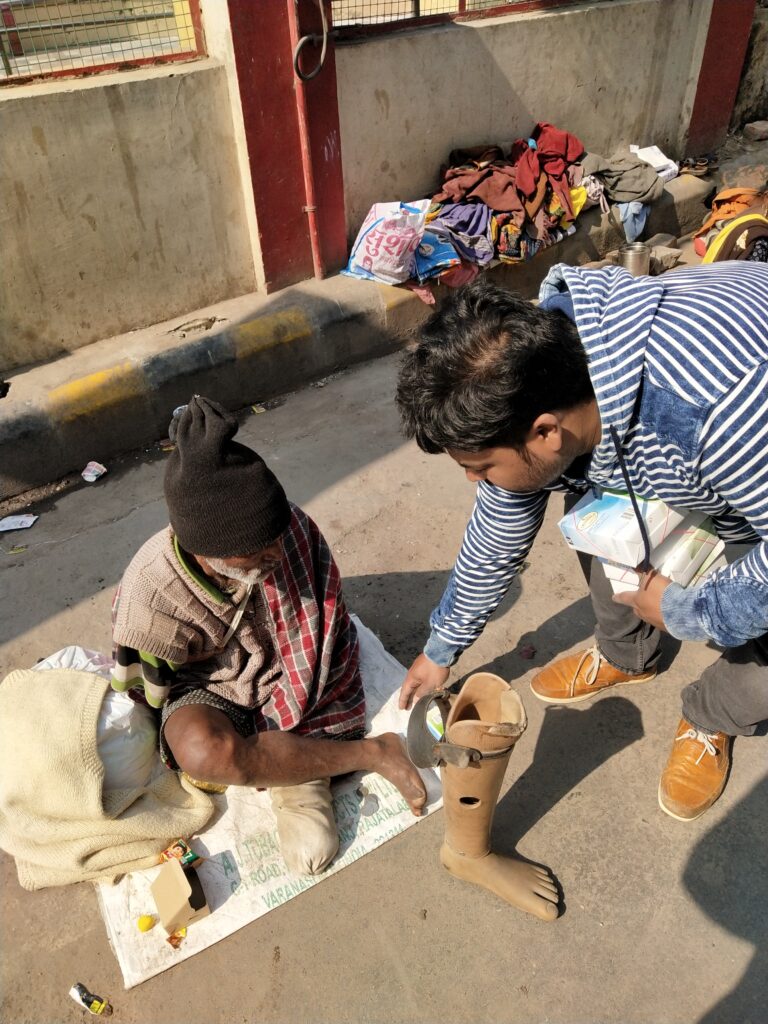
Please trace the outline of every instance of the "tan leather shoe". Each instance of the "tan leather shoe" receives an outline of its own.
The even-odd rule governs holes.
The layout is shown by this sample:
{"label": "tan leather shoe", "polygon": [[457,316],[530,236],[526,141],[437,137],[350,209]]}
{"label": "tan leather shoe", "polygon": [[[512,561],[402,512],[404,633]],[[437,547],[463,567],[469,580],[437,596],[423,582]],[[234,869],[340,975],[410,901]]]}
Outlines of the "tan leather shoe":
{"label": "tan leather shoe", "polygon": [[730,763],[731,738],[723,733],[710,734],[698,730],[685,720],[681,719],[667,764],[661,778],[658,794],[659,805],[663,811],[677,820],[690,821],[702,815],[718,799],[724,788]]}
{"label": "tan leather shoe", "polygon": [[533,693],[544,702],[558,704],[568,704],[588,700],[604,689],[618,685],[640,683],[652,680],[656,675],[656,669],[640,674],[628,674],[614,667],[601,656],[599,649],[595,646],[587,650],[559,659],[535,676],[530,684]]}

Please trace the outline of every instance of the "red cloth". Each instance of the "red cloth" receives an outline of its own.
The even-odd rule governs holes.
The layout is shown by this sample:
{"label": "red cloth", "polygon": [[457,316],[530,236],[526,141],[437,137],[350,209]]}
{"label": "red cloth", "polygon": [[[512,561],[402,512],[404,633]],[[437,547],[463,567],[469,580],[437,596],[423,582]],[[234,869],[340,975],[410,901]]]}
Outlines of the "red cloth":
{"label": "red cloth", "polygon": [[283,674],[272,694],[272,703],[279,716],[281,729],[312,736],[345,737],[363,733],[365,725],[365,701],[358,663],[358,638],[342,597],[340,574],[328,545],[314,521],[294,505],[291,523],[283,538],[284,552],[279,569],[263,582],[264,595],[272,617],[275,647],[283,666]]}
{"label": "red cloth", "polygon": [[512,145],[510,160],[515,164],[517,187],[528,200],[535,194],[541,172],[545,174],[555,193],[560,199],[566,212],[571,219],[574,215],[566,172],[569,164],[576,162],[584,153],[583,143],[575,136],[544,122],[538,122],[531,135],[538,147],[534,150],[530,148],[526,140],[518,139]]}

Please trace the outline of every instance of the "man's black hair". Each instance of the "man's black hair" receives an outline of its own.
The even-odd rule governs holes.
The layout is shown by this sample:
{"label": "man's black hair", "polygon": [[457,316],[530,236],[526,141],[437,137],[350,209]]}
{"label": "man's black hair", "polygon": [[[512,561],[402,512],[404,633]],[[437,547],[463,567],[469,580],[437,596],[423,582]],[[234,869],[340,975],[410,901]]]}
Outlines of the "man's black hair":
{"label": "man's black hair", "polygon": [[420,329],[417,346],[405,356],[400,371],[396,396],[404,433],[428,453],[438,453],[450,448],[470,452],[501,446],[521,448],[532,423],[542,412],[570,409],[595,397],[588,372],[588,359],[574,324],[565,313],[537,308],[517,294],[478,280],[452,294]]}

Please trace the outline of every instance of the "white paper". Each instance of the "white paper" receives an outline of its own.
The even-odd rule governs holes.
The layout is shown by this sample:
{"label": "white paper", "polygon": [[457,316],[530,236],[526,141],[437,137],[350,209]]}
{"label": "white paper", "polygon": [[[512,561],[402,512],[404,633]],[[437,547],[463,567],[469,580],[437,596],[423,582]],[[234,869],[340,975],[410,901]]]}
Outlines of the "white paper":
{"label": "white paper", "polygon": [[25,515],[8,516],[0,520],[0,532],[30,528],[39,517],[31,514],[23,514]]}
{"label": "white paper", "polygon": [[[323,881],[422,819],[413,816],[399,792],[378,774],[357,774],[334,785],[334,806],[341,842],[340,851],[330,868],[319,876],[293,876],[286,871],[280,852],[269,794],[245,787],[230,787],[224,795],[214,797],[217,806],[212,825],[189,843],[196,852],[208,858],[197,870],[212,914],[190,925],[187,935],[178,951],[171,948],[159,923],[148,934],[137,931],[137,917],[155,910],[149,887],[160,867],[128,875],[117,885],[100,884],[96,889],[110,941],[121,968],[126,988],[130,988],[188,958]],[[374,635],[354,616],[360,639],[361,671],[366,694],[368,731],[376,734],[390,730],[404,734],[409,713],[397,708],[398,692],[406,671],[385,649]],[[442,806],[441,788],[436,772],[421,771],[429,794],[425,816]],[[366,808],[362,808],[363,798],[357,792],[362,783],[379,804],[372,813],[361,813],[377,802],[366,798]]]}
{"label": "white paper", "polygon": [[660,177],[666,182],[676,177],[679,172],[678,164],[669,158],[656,146],[652,146],[641,148],[634,145],[629,146],[630,151],[641,160],[651,165]]}

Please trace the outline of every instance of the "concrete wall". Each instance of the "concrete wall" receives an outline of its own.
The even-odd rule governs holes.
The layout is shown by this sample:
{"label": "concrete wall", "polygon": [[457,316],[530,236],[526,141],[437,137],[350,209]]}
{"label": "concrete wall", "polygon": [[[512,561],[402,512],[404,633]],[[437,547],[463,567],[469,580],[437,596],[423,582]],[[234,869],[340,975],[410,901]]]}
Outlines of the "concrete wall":
{"label": "concrete wall", "polygon": [[354,236],[372,201],[409,200],[434,191],[439,168],[453,148],[492,142],[508,147],[515,138],[527,135],[538,120],[548,121],[579,136],[587,148],[608,155],[619,143],[658,144],[671,156],[681,156],[692,107],[711,8],[711,0],[616,0],[610,3],[583,4],[541,14],[520,14],[402,32],[338,46],[336,56],[348,232]]}
{"label": "concrete wall", "polygon": [[768,118],[768,8],[759,6],[756,10],[740,86],[733,113],[731,124],[732,129],[737,130],[748,122]]}
{"label": "concrete wall", "polygon": [[0,370],[25,365],[255,289],[254,263],[225,68],[211,60],[157,69],[105,75],[96,78],[7,87],[0,94]]}

